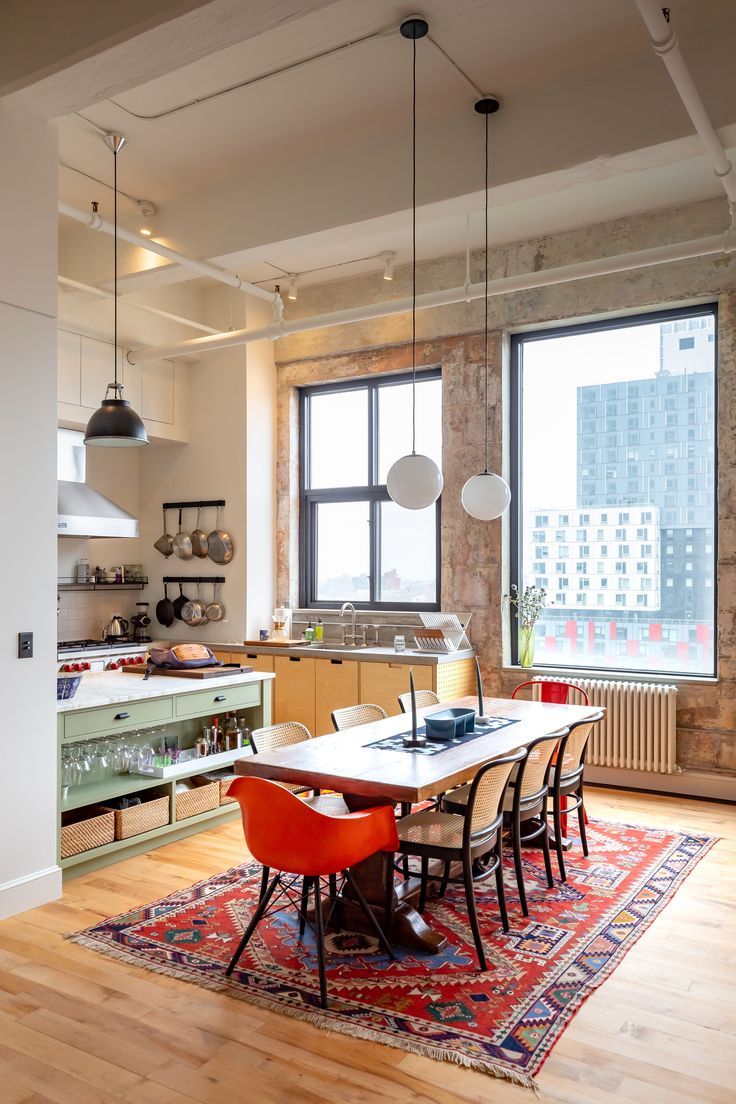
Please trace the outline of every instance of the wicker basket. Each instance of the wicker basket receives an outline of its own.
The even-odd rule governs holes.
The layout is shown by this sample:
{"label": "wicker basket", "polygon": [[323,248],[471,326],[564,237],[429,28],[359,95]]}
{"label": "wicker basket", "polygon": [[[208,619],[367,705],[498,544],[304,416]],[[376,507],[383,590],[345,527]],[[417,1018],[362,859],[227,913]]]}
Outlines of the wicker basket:
{"label": "wicker basket", "polygon": [[116,840],[124,840],[169,824],[169,797],[165,795],[142,800],[141,804],[132,806],[126,809],[113,809]]}
{"label": "wicker basket", "polygon": [[100,807],[89,807],[62,814],[60,846],[60,854],[63,859],[115,842],[115,825],[113,813]]}
{"label": "wicker basket", "polygon": [[226,804],[237,803],[236,799],[234,797],[228,796],[228,790],[235,776],[229,776],[226,778],[219,780],[219,803],[221,806]]}
{"label": "wicker basket", "polygon": [[176,794],[176,820],[180,821],[217,808],[220,802],[220,782],[212,782],[206,785],[193,788]]}

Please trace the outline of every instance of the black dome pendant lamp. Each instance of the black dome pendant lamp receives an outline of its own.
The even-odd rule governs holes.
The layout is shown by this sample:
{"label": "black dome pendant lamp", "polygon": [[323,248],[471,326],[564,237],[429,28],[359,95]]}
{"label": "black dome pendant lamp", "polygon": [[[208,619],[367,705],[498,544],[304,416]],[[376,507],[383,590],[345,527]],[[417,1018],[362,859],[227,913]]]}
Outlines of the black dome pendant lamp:
{"label": "black dome pendant lamp", "polygon": [[147,434],[142,418],[132,409],[130,402],[122,398],[123,385],[118,380],[117,310],[118,306],[117,221],[117,155],[125,143],[125,138],[117,134],[106,134],[103,140],[113,154],[114,174],[114,342],[113,346],[114,366],[114,382],[108,384],[104,399],[87,424],[84,440],[85,445],[112,447],[135,447],[149,444]]}

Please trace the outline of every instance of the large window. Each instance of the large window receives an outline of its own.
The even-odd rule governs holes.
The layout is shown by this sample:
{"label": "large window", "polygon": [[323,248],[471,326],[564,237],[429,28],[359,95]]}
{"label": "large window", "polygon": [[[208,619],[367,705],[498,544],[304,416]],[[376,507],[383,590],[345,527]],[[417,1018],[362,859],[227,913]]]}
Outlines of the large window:
{"label": "large window", "polygon": [[512,582],[546,588],[550,604],[537,625],[535,665],[700,675],[715,674],[716,424],[715,397],[716,345],[716,307],[696,307],[517,335],[512,339],[514,465]]}
{"label": "large window", "polygon": [[[347,600],[362,608],[431,610],[439,608],[439,502],[426,510],[404,510],[389,499],[385,480],[392,463],[411,449],[411,378],[403,375],[302,389],[301,394],[301,603],[308,607],[332,607]],[[442,384],[439,368],[417,374],[417,449],[441,463]]]}

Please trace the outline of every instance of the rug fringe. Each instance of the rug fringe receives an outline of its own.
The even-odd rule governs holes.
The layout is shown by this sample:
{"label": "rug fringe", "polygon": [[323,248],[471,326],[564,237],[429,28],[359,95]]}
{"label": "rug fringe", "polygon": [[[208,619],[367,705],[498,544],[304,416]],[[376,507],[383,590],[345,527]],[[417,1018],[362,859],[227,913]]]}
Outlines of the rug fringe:
{"label": "rug fringe", "polygon": [[248,990],[242,990],[233,984],[207,977],[191,978],[176,967],[148,961],[142,964],[133,952],[97,940],[84,933],[68,933],[64,938],[87,948],[133,966],[168,976],[194,986],[222,993],[276,1014],[283,1014],[312,1024],[318,1028],[385,1045],[441,1061],[448,1061],[513,1083],[533,1091],[536,1097],[540,1096],[538,1086],[533,1077],[500,1064],[476,1059],[427,1044],[415,1039],[411,1041],[331,1018],[320,1013],[287,1006],[275,1006],[273,1000]]}

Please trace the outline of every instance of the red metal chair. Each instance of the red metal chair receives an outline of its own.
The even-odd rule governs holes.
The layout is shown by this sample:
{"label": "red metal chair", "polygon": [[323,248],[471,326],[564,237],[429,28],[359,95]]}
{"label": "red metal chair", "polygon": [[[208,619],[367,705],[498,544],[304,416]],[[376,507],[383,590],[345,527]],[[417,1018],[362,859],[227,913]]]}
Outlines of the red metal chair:
{"label": "red metal chair", "polygon": [[[512,699],[516,698],[519,691],[529,687],[533,691],[539,688],[541,701],[556,704],[567,704],[570,692],[574,690],[583,700],[583,704],[589,705],[589,698],[587,693],[581,688],[573,684],[562,681],[550,680],[530,680],[517,685],[512,694]],[[567,796],[558,792],[553,792],[553,804],[559,808],[560,818],[559,822],[561,826],[563,835],[567,836]],[[581,803],[583,830],[588,821],[587,813]],[[552,766],[556,766],[557,758],[556,754],[552,762]],[[565,881],[564,870],[561,865],[561,872]]]}
{"label": "red metal chair", "polygon": [[[328,1007],[324,956],[322,900],[320,878],[342,873],[356,900],[387,954],[394,956],[385,934],[368,905],[351,871],[351,867],[379,851],[395,852],[399,846],[393,807],[385,805],[341,816],[332,816],[318,811],[276,782],[254,777],[241,777],[232,783],[227,793],[240,803],[246,845],[253,857],[263,865],[267,877],[272,869],[276,871],[265,892],[261,894],[256,910],[226,971],[230,976],[258,924],[265,914],[277,887],[290,901],[289,890],[301,876],[302,882],[301,906],[297,910],[300,916],[300,936],[304,930],[309,893],[313,893],[322,1008]],[[292,876],[289,882],[282,881],[283,874]]]}

